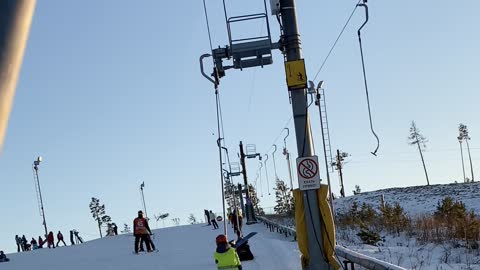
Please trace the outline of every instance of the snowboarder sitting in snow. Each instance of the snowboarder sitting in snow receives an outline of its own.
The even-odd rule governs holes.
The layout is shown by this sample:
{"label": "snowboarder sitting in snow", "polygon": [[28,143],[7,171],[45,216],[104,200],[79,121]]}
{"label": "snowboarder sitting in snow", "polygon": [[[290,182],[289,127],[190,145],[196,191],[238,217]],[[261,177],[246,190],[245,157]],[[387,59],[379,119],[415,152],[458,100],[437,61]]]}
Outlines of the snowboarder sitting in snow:
{"label": "snowboarder sitting in snow", "polygon": [[9,260],[6,256],[3,251],[0,251],[0,262],[8,262]]}
{"label": "snowboarder sitting in snow", "polygon": [[217,246],[216,251],[214,254],[214,258],[217,265],[217,269],[230,270],[242,270],[241,263],[237,253],[236,253],[235,249],[230,246],[225,235],[221,234],[216,237],[216,242]]}
{"label": "snowboarder sitting in snow", "polygon": [[41,238],[43,237],[39,236],[38,241],[38,248],[43,248],[43,246],[45,243],[45,241]]}
{"label": "snowboarder sitting in snow", "polygon": [[134,219],[134,223],[133,227],[135,239],[135,253],[138,254],[140,241],[141,240],[146,243],[147,251],[151,252],[155,250],[155,246],[151,240],[150,236],[152,233],[149,227],[148,222],[143,216],[142,210],[138,211],[138,217]]}
{"label": "snowboarder sitting in snow", "polygon": [[32,247],[32,250],[34,250],[38,249],[38,245],[36,240],[34,240],[36,239],[32,237],[32,241],[31,239],[30,243]]}

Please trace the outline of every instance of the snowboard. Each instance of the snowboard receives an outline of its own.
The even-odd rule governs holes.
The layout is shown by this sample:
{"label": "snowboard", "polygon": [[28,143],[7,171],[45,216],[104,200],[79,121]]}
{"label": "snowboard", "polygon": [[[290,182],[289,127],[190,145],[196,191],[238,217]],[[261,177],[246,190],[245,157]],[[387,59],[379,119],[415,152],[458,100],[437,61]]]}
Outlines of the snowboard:
{"label": "snowboard", "polygon": [[237,248],[243,245],[248,242],[249,239],[253,237],[253,236],[257,234],[257,232],[252,232],[250,233],[239,240],[235,243],[234,248]]}

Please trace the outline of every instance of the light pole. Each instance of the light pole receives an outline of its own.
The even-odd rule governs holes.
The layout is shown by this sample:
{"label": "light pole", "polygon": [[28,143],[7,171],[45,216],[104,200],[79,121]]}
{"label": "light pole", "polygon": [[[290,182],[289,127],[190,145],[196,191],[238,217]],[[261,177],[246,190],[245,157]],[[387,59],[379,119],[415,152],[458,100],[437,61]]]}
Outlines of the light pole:
{"label": "light pole", "polygon": [[48,233],[46,221],[42,195],[40,185],[38,173],[38,167],[42,161],[42,157],[40,155],[33,163],[34,176],[34,180],[36,189],[37,197],[40,209],[40,213],[43,219],[43,224],[45,232],[45,238],[48,234]]}
{"label": "light pole", "polygon": [[140,186],[141,195],[142,199],[143,208],[145,213],[145,217],[148,221],[148,217],[146,207],[144,196],[144,194],[143,190],[145,186],[143,181]]}

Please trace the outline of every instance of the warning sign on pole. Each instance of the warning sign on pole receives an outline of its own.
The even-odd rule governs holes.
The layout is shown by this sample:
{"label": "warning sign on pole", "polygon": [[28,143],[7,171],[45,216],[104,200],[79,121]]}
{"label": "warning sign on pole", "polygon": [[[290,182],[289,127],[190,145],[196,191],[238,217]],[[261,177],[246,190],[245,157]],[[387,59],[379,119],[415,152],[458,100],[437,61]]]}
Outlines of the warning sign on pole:
{"label": "warning sign on pole", "polygon": [[297,170],[299,186],[299,189],[302,190],[319,189],[321,180],[320,179],[318,161],[318,156],[313,156],[311,157],[305,157],[297,158]]}
{"label": "warning sign on pole", "polygon": [[307,77],[306,72],[305,63],[303,59],[298,60],[290,61],[285,62],[285,71],[286,75],[287,83],[289,90],[299,89],[303,89],[307,87]]}

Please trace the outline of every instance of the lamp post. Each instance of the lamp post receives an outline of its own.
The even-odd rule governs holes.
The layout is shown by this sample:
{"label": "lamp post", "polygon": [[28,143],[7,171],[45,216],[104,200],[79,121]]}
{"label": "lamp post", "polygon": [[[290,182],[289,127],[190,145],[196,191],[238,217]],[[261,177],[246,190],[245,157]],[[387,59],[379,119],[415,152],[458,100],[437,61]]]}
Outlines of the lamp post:
{"label": "lamp post", "polygon": [[140,186],[141,195],[142,199],[143,208],[145,213],[145,217],[148,221],[148,217],[146,207],[144,196],[144,194],[143,190],[145,186],[143,181]]}
{"label": "lamp post", "polygon": [[38,201],[40,209],[40,213],[43,219],[43,224],[45,232],[45,238],[48,234],[48,233],[46,221],[42,195],[40,185],[38,173],[38,167],[42,161],[42,157],[40,156],[33,162],[34,178]]}

